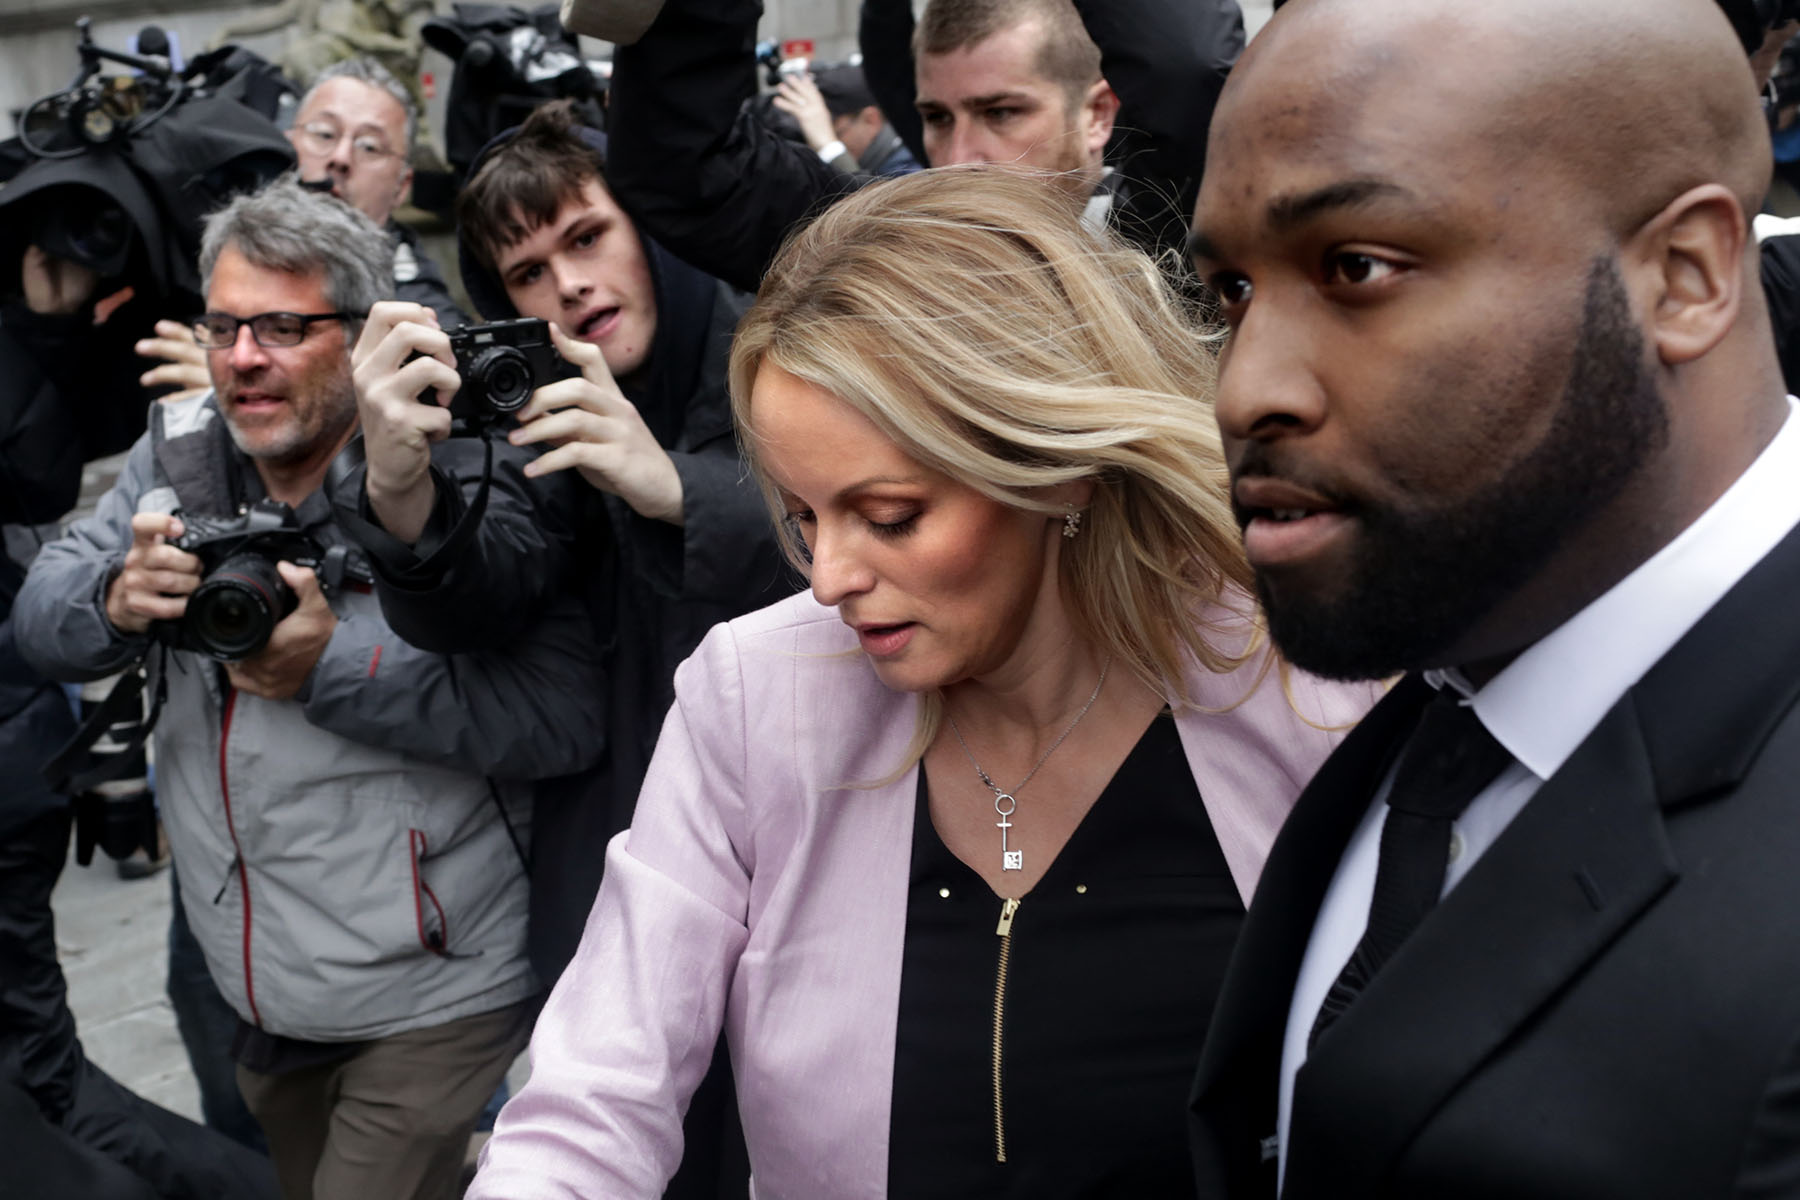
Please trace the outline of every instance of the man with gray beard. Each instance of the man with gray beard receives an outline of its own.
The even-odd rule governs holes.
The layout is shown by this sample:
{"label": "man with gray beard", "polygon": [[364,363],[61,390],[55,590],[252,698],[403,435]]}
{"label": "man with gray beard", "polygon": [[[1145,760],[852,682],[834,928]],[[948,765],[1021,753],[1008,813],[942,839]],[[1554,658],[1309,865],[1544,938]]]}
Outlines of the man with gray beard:
{"label": "man with gray beard", "polygon": [[[214,386],[209,394],[159,408],[98,511],[41,552],[13,609],[20,644],[33,666],[54,679],[94,679],[146,660],[165,700],[155,736],[160,800],[187,917],[221,993],[237,1014],[237,1083],[264,1130],[285,1197],[443,1198],[455,1195],[470,1130],[525,1039],[536,982],[524,953],[531,781],[587,767],[599,740],[597,657],[586,615],[573,602],[550,610],[503,655],[431,655],[402,643],[383,620],[366,564],[342,535],[322,487],[330,462],[357,429],[349,350],[369,307],[388,293],[392,249],[382,231],[359,212],[287,180],[235,201],[208,221],[201,259],[208,311],[192,323]],[[263,552],[201,556],[183,537],[244,510],[290,523],[290,539]],[[210,606],[212,626],[188,615],[202,582],[233,596]],[[252,609],[273,621],[262,645],[234,640]]]}

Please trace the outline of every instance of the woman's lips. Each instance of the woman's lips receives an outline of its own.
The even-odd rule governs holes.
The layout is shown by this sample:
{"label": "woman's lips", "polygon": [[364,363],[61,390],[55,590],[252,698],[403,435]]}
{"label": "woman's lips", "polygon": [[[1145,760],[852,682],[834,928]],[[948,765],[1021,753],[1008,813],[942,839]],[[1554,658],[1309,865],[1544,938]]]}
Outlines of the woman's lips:
{"label": "woman's lips", "polygon": [[899,652],[911,639],[917,627],[916,623],[907,622],[893,625],[871,625],[858,627],[857,632],[863,650],[872,657],[889,657]]}

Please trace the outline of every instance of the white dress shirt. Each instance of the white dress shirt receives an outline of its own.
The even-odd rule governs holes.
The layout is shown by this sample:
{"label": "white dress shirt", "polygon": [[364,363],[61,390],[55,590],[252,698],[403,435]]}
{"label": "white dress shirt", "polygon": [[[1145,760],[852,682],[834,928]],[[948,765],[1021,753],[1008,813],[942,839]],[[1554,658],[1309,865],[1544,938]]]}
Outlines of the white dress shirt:
{"label": "white dress shirt", "polygon": [[[1555,774],[1623,695],[1659,661],[1726,593],[1800,523],[1800,402],[1790,396],[1788,417],[1776,436],[1738,480],[1689,527],[1599,598],[1525,651],[1477,692],[1455,671],[1426,672],[1428,683],[1455,688],[1513,760],[1455,821],[1443,895],[1456,886],[1549,777]],[[1323,900],[1298,974],[1287,1020],[1281,1066],[1277,1127],[1280,1174],[1284,1180],[1295,1078],[1306,1058],[1309,1034],[1324,998],[1367,928],[1391,772],[1349,842]]]}

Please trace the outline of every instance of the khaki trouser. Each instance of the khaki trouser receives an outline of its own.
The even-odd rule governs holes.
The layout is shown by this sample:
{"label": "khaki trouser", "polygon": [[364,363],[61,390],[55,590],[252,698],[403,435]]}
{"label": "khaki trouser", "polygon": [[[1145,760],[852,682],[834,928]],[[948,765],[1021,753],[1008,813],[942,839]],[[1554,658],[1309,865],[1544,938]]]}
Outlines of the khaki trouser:
{"label": "khaki trouser", "polygon": [[458,1196],[467,1144],[479,1115],[528,1037],[533,1007],[527,1002],[506,1008],[369,1042],[348,1059],[276,1075],[260,1074],[239,1066],[236,1073],[245,1101],[265,1131],[284,1200],[453,1200]]}

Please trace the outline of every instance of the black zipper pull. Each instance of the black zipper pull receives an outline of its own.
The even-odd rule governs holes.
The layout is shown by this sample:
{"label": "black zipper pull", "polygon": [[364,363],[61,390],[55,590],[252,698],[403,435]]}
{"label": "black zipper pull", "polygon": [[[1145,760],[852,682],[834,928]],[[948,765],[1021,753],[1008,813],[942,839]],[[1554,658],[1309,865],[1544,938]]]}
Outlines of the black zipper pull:
{"label": "black zipper pull", "polygon": [[232,877],[237,871],[241,861],[241,854],[234,853],[234,857],[228,865],[227,870],[219,888],[213,898],[212,902],[215,906],[220,903],[231,881]]}

